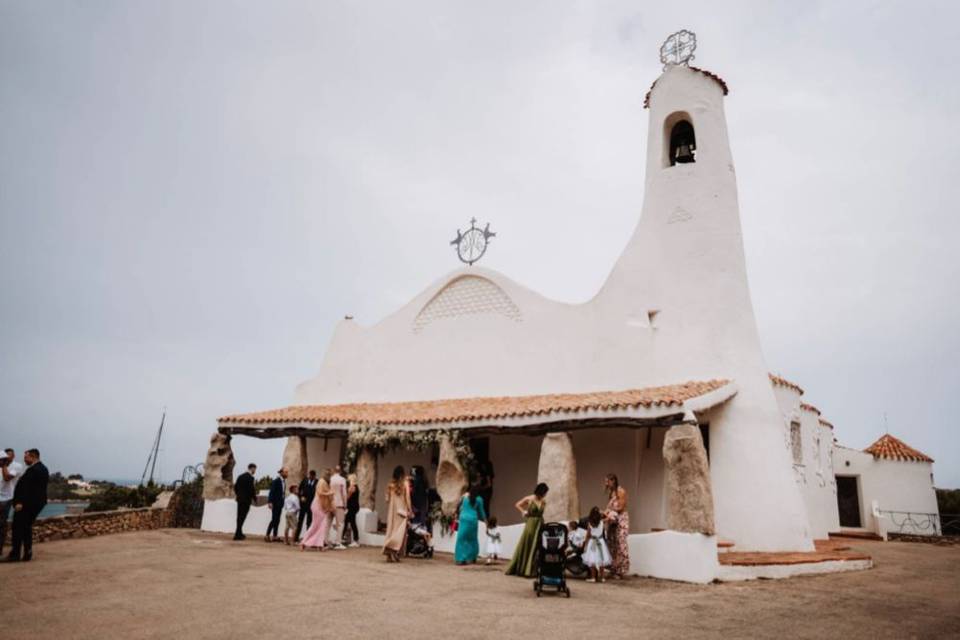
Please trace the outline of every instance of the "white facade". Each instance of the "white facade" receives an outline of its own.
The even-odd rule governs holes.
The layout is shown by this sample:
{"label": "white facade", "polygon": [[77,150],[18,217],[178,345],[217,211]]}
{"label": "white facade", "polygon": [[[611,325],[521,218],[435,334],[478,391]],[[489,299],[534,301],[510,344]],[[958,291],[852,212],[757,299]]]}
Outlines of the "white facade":
{"label": "white facade", "polygon": [[[685,66],[669,67],[651,89],[645,201],[639,225],[600,292],[586,304],[572,305],[551,301],[490,270],[477,267],[459,269],[437,281],[397,312],[369,328],[347,319],[338,326],[317,377],[297,387],[295,403],[306,405],[619,390],[718,378],[734,380],[738,395],[699,420],[709,421],[711,471],[718,533],[744,549],[769,550],[812,550],[811,534],[800,488],[795,483],[778,429],[781,420],[762,356],[747,284],[738,208],[735,171],[729,148],[723,102],[725,88],[717,78]],[[662,463],[658,448],[645,456],[647,436],[624,432],[619,436],[575,435],[584,508],[603,500],[598,478],[616,466],[634,490],[632,509],[640,515],[633,530],[662,526],[662,482],[656,470]],[[513,479],[496,487],[493,510],[506,517],[511,501],[529,492],[535,479],[537,439],[496,460],[498,482],[516,468]],[[695,163],[670,166],[668,155],[670,128],[679,119],[689,120],[695,129],[697,147]],[[466,367],[450,355],[466,348],[479,355]]]}
{"label": "white facade", "polygon": [[[778,376],[771,376],[774,390],[783,418],[783,445],[790,454],[795,481],[802,491],[811,533],[815,539],[823,539],[844,529],[860,529],[882,535],[892,532],[932,535],[940,534],[937,503],[933,482],[932,462],[913,460],[893,460],[875,456],[870,453],[837,445],[833,426],[823,419],[816,408],[801,401],[803,392],[800,387]],[[838,478],[855,478],[860,526],[842,527],[838,505]],[[799,449],[796,445],[795,434],[799,434]]]}
{"label": "white facade", "polygon": [[846,476],[856,478],[859,494],[859,503],[862,528],[885,537],[887,533],[896,532],[924,535],[940,535],[939,521],[925,516],[938,514],[938,506],[933,481],[932,462],[892,460],[878,458],[863,451],[837,446],[832,453],[837,477]]}

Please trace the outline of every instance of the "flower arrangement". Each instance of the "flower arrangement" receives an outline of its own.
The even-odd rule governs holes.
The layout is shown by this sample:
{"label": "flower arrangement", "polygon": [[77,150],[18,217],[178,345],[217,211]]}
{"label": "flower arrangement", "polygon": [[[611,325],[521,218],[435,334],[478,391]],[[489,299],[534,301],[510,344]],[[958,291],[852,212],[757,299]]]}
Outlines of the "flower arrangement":
{"label": "flower arrangement", "polygon": [[347,440],[343,463],[345,469],[354,470],[360,451],[366,447],[377,453],[398,449],[424,451],[439,443],[443,436],[447,436],[455,451],[458,461],[465,470],[472,469],[474,463],[473,454],[468,443],[460,431],[439,429],[431,430],[391,430],[372,425],[363,425],[351,430]]}

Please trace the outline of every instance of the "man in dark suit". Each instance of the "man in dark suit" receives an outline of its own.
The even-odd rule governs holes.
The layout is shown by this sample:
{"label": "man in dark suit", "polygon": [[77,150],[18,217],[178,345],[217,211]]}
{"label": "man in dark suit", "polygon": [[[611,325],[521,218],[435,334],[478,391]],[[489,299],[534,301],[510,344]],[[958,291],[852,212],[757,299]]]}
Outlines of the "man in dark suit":
{"label": "man in dark suit", "polygon": [[248,470],[239,476],[234,486],[235,495],[237,506],[236,531],[233,540],[241,540],[245,539],[242,528],[256,494],[255,483],[256,464],[252,463],[248,465]]}
{"label": "man in dark suit", "polygon": [[306,520],[308,530],[312,523],[312,515],[311,506],[316,493],[317,481],[317,475],[315,470],[310,470],[306,479],[302,480],[299,486],[300,508],[296,533],[296,541],[299,542],[303,525]]}
{"label": "man in dark suit", "polygon": [[[8,557],[8,561],[28,561],[32,559],[32,527],[35,520],[47,502],[47,490],[50,473],[40,459],[40,452],[36,449],[29,449],[24,454],[24,461],[28,466],[22,475],[15,489],[13,500],[14,515],[12,531],[12,551]],[[24,553],[21,558],[21,548]]]}
{"label": "man in dark suit", "polygon": [[[271,508],[271,520],[268,526],[265,538],[265,542],[276,541],[280,541],[278,534],[278,529],[282,514],[286,491],[285,480],[289,471],[285,468],[281,468],[278,472],[278,477],[274,478],[270,486],[268,497],[268,502]],[[271,531],[273,534],[271,538]]]}

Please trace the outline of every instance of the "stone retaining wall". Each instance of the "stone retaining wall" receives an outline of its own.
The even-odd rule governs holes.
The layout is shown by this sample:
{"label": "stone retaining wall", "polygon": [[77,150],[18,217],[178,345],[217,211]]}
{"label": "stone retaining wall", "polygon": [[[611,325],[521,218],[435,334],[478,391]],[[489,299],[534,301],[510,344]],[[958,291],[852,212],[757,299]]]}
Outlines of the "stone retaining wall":
{"label": "stone retaining wall", "polygon": [[[149,507],[144,508],[54,516],[35,521],[33,529],[35,542],[102,535],[125,532],[163,528],[172,526],[173,513],[170,509]],[[9,542],[11,533],[9,526],[7,536]]]}
{"label": "stone retaining wall", "polygon": [[888,533],[888,539],[894,541],[915,542],[940,545],[945,546],[960,546],[960,536],[947,536],[923,535],[896,533]]}

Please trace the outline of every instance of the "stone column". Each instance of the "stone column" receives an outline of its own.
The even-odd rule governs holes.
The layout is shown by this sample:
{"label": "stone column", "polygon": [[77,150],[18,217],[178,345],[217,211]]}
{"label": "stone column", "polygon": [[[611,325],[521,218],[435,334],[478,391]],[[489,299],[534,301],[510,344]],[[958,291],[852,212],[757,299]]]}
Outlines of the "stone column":
{"label": "stone column", "polygon": [[235,497],[233,486],[233,471],[235,460],[230,444],[232,436],[215,432],[210,439],[210,443],[204,465],[204,484],[203,497],[207,500],[214,500]]}
{"label": "stone column", "polygon": [[667,522],[668,528],[675,531],[701,533],[707,535],[715,535],[715,526],[710,469],[699,428],[692,414],[685,417],[685,422],[671,427],[666,433],[663,446],[668,513]]}
{"label": "stone column", "polygon": [[455,511],[466,487],[468,482],[467,474],[460,463],[454,447],[448,437],[444,435],[439,439],[439,454],[438,467],[436,475],[436,489],[442,500],[442,509],[445,514],[452,515]]}
{"label": "stone column", "polygon": [[549,488],[544,516],[544,520],[550,522],[566,522],[579,519],[580,509],[576,462],[573,449],[572,439],[569,433],[559,432],[545,435],[542,442],[538,468],[538,482],[545,482]]}
{"label": "stone column", "polygon": [[368,447],[363,447],[359,453],[356,464],[357,481],[360,498],[360,506],[371,511],[375,511],[377,480],[377,460],[376,453]]}
{"label": "stone column", "polygon": [[288,470],[287,487],[299,484],[306,476],[308,468],[308,460],[306,442],[306,438],[302,436],[293,436],[288,437],[282,459],[282,466]]}

